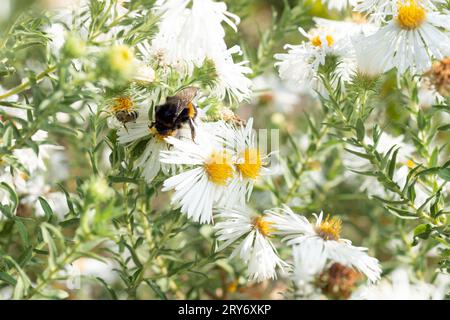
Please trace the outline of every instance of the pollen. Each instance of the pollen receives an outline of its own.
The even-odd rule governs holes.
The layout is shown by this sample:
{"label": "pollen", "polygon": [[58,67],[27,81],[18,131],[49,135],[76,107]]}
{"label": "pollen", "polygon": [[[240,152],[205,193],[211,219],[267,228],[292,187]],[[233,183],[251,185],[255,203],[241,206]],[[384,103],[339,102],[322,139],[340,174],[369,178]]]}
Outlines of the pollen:
{"label": "pollen", "polygon": [[326,240],[339,240],[342,225],[342,221],[339,218],[335,217],[330,218],[330,216],[327,216],[320,224],[316,229],[316,231],[320,237],[321,237]]}
{"label": "pollen", "polygon": [[407,167],[411,169],[415,167],[415,164],[413,160],[409,159],[408,159],[406,163]]}
{"label": "pollen", "polygon": [[418,5],[416,0],[405,0],[405,2],[399,3],[397,20],[401,28],[408,30],[412,30],[417,28],[424,22],[426,15],[426,11],[422,6]]}
{"label": "pollen", "polygon": [[243,162],[235,164],[238,170],[244,177],[255,180],[260,174],[262,166],[262,161],[260,155],[259,150],[255,149],[246,149],[243,153]]}
{"label": "pollen", "polygon": [[[322,41],[320,37],[321,36],[316,36],[311,39],[311,44],[316,47],[322,47]],[[329,48],[330,47],[334,44],[334,38],[330,35],[326,35],[325,38],[327,42]]]}
{"label": "pollen", "polygon": [[149,128],[149,130],[150,134],[154,136],[155,139],[159,142],[165,142],[165,138],[170,137],[168,136],[173,136],[175,135],[175,131],[170,131],[166,134],[162,134],[157,131],[156,128],[152,127],[153,128]]}
{"label": "pollen", "polygon": [[114,103],[111,108],[112,112],[125,111],[129,112],[134,110],[134,104],[130,97],[119,97],[114,99]]}
{"label": "pollen", "polygon": [[233,169],[231,160],[231,156],[225,151],[213,151],[208,160],[205,164],[204,167],[210,181],[218,185],[226,185],[229,180],[233,177]]}
{"label": "pollen", "polygon": [[264,220],[261,216],[258,216],[253,219],[252,223],[255,229],[259,231],[264,237],[270,236],[270,234],[274,231],[271,225],[272,225],[272,223]]}

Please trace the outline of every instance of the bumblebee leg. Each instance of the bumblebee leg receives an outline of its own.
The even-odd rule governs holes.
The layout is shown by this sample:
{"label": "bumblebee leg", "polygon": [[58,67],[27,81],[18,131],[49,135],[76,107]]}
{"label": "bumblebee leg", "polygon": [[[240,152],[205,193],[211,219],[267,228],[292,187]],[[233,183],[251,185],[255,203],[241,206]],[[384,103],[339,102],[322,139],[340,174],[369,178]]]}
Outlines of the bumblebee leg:
{"label": "bumblebee leg", "polygon": [[129,133],[128,130],[128,129],[125,122],[124,124],[123,124],[123,125],[127,133]]}
{"label": "bumblebee leg", "polygon": [[190,118],[188,124],[189,122],[189,125],[191,133],[191,137],[193,142],[196,143],[195,141],[195,137],[196,135],[194,123],[192,118]]}

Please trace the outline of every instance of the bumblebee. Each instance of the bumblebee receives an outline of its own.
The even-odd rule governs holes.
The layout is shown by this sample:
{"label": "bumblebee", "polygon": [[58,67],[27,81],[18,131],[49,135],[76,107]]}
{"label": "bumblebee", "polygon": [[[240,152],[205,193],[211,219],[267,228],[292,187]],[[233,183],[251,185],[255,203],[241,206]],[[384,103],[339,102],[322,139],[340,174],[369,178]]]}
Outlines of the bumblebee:
{"label": "bumblebee", "polygon": [[168,136],[176,130],[181,128],[184,124],[188,123],[191,131],[191,137],[194,142],[195,140],[195,119],[197,115],[197,107],[192,102],[198,92],[198,88],[192,87],[187,87],[173,96],[167,97],[165,104],[156,106],[155,111],[155,121],[151,124],[150,128],[155,128],[158,134],[162,136]]}
{"label": "bumblebee", "polygon": [[117,120],[121,123],[123,124],[124,128],[128,131],[126,124],[130,122],[135,122],[139,116],[139,112],[135,110],[134,109],[134,105],[131,99],[127,97],[120,97],[115,99],[115,104],[111,107],[112,112]]}

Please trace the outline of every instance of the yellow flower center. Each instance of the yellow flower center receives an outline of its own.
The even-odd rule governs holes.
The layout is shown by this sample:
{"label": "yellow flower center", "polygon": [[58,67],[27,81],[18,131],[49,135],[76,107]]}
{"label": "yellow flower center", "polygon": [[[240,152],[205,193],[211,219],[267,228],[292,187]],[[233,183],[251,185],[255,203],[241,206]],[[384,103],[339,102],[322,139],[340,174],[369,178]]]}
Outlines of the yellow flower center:
{"label": "yellow flower center", "polygon": [[[311,39],[311,44],[316,47],[321,47],[322,45],[322,41],[320,37],[321,36],[316,36]],[[325,38],[329,47],[331,47],[334,43],[334,38],[330,35],[326,35]]]}
{"label": "yellow flower center", "polygon": [[243,162],[235,164],[240,173],[241,172],[244,177],[251,179],[256,179],[260,175],[260,171],[262,166],[262,163],[260,155],[259,150],[255,149],[246,149],[243,153]]}
{"label": "yellow flower center", "polygon": [[231,161],[231,156],[225,151],[213,151],[208,160],[205,164],[204,167],[210,181],[218,185],[226,185],[229,179],[233,177],[233,169]]}
{"label": "yellow flower center", "polygon": [[133,52],[128,46],[124,45],[117,45],[112,48],[110,54],[110,62],[113,69],[119,71],[126,71],[132,64],[134,59],[134,55]]}
{"label": "yellow flower center", "polygon": [[112,112],[125,111],[129,112],[133,111],[134,107],[134,104],[132,100],[128,97],[119,97],[114,99],[114,105],[111,107],[112,111]]}
{"label": "yellow flower center", "polygon": [[321,237],[326,240],[339,240],[341,230],[342,222],[339,218],[335,217],[331,218],[328,216],[319,224],[321,225],[317,226],[316,231],[320,237]]}
{"label": "yellow flower center", "polygon": [[408,168],[413,169],[415,166],[414,160],[413,162],[410,158],[409,160],[407,160],[406,164]]}
{"label": "yellow flower center", "polygon": [[408,30],[412,30],[417,28],[423,23],[425,19],[426,13],[425,9],[421,6],[417,4],[416,0],[407,0],[403,3],[399,3],[397,20],[401,28]]}
{"label": "yellow flower center", "polygon": [[155,140],[156,138],[158,142],[165,142],[165,138],[170,137],[168,136],[173,136],[175,135],[175,131],[171,131],[164,135],[159,133],[156,129],[157,128],[151,127],[153,128],[149,128],[149,130],[150,134],[154,136]]}
{"label": "yellow flower center", "polygon": [[266,237],[270,235],[270,233],[274,231],[272,227],[271,228],[272,223],[264,220],[261,216],[258,216],[253,219],[252,223],[255,229],[259,231],[262,235]]}

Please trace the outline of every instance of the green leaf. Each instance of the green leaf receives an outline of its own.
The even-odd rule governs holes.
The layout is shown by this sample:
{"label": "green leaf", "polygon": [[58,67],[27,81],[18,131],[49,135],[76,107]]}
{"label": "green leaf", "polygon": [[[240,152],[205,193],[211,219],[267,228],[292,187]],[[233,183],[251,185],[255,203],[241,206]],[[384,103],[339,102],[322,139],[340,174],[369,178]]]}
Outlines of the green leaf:
{"label": "green leaf", "polygon": [[393,214],[398,217],[402,219],[407,219],[411,220],[418,219],[418,218],[415,213],[411,212],[410,211],[398,208],[389,205],[385,207]]}
{"label": "green leaf", "polygon": [[445,180],[446,181],[450,181],[450,169],[448,168],[440,168],[437,173],[439,177]]}
{"label": "green leaf", "polygon": [[15,286],[17,282],[15,279],[8,274],[4,272],[0,271],[0,280],[5,282],[9,284],[10,285]]}
{"label": "green leaf", "polygon": [[417,238],[426,239],[428,238],[432,230],[432,229],[431,225],[427,224],[419,224],[414,230],[414,235],[413,246],[417,244],[418,243]]}
{"label": "green leaf", "polygon": [[118,298],[116,294],[109,284],[105,282],[106,281],[99,277],[95,277],[96,280],[100,282],[105,289],[111,297],[111,299],[116,300],[118,300]]}
{"label": "green leaf", "polygon": [[359,141],[363,141],[365,134],[365,130],[363,121],[360,119],[358,119],[356,123],[355,129],[356,131],[357,138]]}
{"label": "green leaf", "polygon": [[146,279],[145,281],[159,298],[163,300],[168,300],[166,295],[165,294],[157,284],[157,283],[152,280]]}
{"label": "green leaf", "polygon": [[446,125],[441,126],[436,129],[439,131],[445,131],[450,130],[450,124],[446,124]]}
{"label": "green leaf", "polygon": [[399,149],[398,147],[394,152],[389,163],[388,171],[388,175],[390,179],[393,179],[394,174],[396,165],[396,160]]}
{"label": "green leaf", "polygon": [[364,153],[359,152],[346,148],[344,148],[346,151],[351,153],[359,157],[364,158],[369,160],[373,158],[372,156]]}
{"label": "green leaf", "polygon": [[46,200],[42,197],[39,197],[38,199],[43,210],[44,211],[46,220],[49,222],[53,215],[53,212],[50,206]]}
{"label": "green leaf", "polygon": [[17,218],[16,220],[15,218],[15,223],[18,229],[18,230],[23,242],[24,242],[25,246],[29,246],[29,235],[27,230],[25,226],[21,220]]}
{"label": "green leaf", "polygon": [[133,178],[121,176],[108,176],[109,181],[112,183],[132,183],[137,184],[140,182]]}

